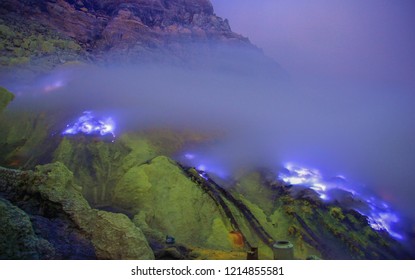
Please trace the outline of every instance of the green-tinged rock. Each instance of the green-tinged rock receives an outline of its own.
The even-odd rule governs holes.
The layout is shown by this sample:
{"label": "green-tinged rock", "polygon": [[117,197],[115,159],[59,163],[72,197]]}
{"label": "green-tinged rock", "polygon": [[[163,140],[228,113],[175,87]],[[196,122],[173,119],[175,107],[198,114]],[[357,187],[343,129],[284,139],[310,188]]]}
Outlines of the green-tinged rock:
{"label": "green-tinged rock", "polygon": [[141,166],[137,166],[130,169],[122,178],[116,187],[114,191],[114,195],[113,200],[115,204],[119,206],[132,212],[137,212],[141,209],[150,209],[153,203],[154,198],[152,196],[151,200],[147,200],[147,199],[152,191],[152,185],[148,176],[145,169]]}
{"label": "green-tinged rock", "polygon": [[345,217],[341,209],[342,208],[336,207],[331,207],[329,211],[330,215],[339,220],[342,221]]}
{"label": "green-tinged rock", "polygon": [[74,39],[52,29],[48,28],[36,21],[31,20],[26,17],[18,21],[15,14],[13,19],[5,19],[0,26],[0,72],[2,69],[6,71],[11,66],[25,66],[26,69],[30,69],[36,72],[41,71],[48,71],[55,67],[68,61],[83,59],[84,55],[82,47]]}
{"label": "green-tinged rock", "polygon": [[107,141],[96,141],[90,137],[76,136],[75,137],[63,138],[54,153],[53,160],[63,162],[73,173],[77,184],[82,185],[83,189],[83,194],[88,201],[94,206],[108,205],[111,200],[111,196],[113,188],[124,173],[123,168],[126,161],[122,159],[134,152],[120,140],[114,143]]}
{"label": "green-tinged rock", "polygon": [[38,237],[34,231],[29,217],[25,212],[4,199],[0,198],[0,259],[51,259],[54,255],[54,250],[50,243],[44,239]]}
{"label": "green-tinged rock", "polygon": [[110,205],[114,188],[125,174],[131,169],[149,161],[158,156],[164,154],[165,150],[161,147],[165,142],[169,146],[179,147],[184,142],[187,136],[178,136],[174,139],[171,132],[156,131],[158,132],[140,133],[126,133],[118,136],[115,142],[107,141],[108,139],[96,138],[89,136],[78,135],[61,138],[59,143],[53,153],[53,157],[52,161],[58,161],[62,162],[74,173],[75,183],[83,187],[83,194],[90,204],[95,207],[111,206]]}
{"label": "green-tinged rock", "polygon": [[213,244],[211,245],[219,244],[218,248],[225,248],[230,245],[229,244],[229,236],[227,236],[227,239],[224,239],[224,233],[225,233],[229,232],[223,221],[221,217],[218,216],[213,219],[212,226],[212,233],[209,235],[207,240],[207,244]]}
{"label": "green-tinged rock", "polygon": [[0,87],[0,113],[5,109],[10,102],[14,99],[14,95],[6,89],[2,87]]}
{"label": "green-tinged rock", "polygon": [[239,179],[237,184],[233,187],[232,191],[236,193],[242,194],[246,199],[257,205],[261,205],[261,209],[265,211],[267,214],[271,214],[276,206],[273,197],[275,196],[270,188],[266,186],[263,182],[263,178],[259,172],[251,172]]}
{"label": "green-tinged rock", "polygon": [[146,162],[147,161],[152,159],[158,155],[160,155],[156,149],[148,139],[142,135],[124,134],[119,140],[125,147],[129,149],[130,152],[122,159],[123,163],[122,164],[122,168],[123,172],[127,171],[131,168]]}
{"label": "green-tinged rock", "polygon": [[171,235],[175,237],[177,242],[192,246],[203,246],[209,248],[231,249],[232,245],[228,238],[229,229],[223,224],[220,212],[211,198],[197,185],[184,175],[182,171],[175,162],[164,156],[159,156],[147,164],[133,167],[124,175],[117,185],[114,191],[113,202],[117,207],[125,209],[133,213],[145,212],[145,221],[149,226],[165,235]]}
{"label": "green-tinged rock", "polygon": [[[69,212],[74,216],[76,223],[78,220],[78,216],[91,209],[89,205],[80,192],[80,187],[74,184],[72,172],[63,164],[59,162],[55,163],[36,167],[37,174],[43,174],[46,181],[38,186],[38,190],[43,199],[55,203],[61,204],[64,211]],[[80,218],[79,221],[83,221]]]}
{"label": "green-tinged rock", "polygon": [[134,224],[141,229],[144,234],[149,241],[152,240],[160,244],[164,243],[165,241],[165,235],[159,231],[156,230],[152,228],[147,224],[146,219],[146,215],[144,211],[139,212],[135,217],[134,215],[133,222]]}
{"label": "green-tinged rock", "polygon": [[62,205],[65,212],[69,213],[77,225],[90,235],[91,240],[96,250],[97,257],[103,259],[153,259],[154,256],[141,230],[134,225],[130,219],[124,215],[91,209],[87,202],[83,197],[78,187],[74,187],[72,172],[67,169],[61,162],[56,163],[43,166],[37,167],[37,171],[48,176],[45,184],[40,186],[40,193],[46,199]]}
{"label": "green-tinged rock", "polygon": [[1,24],[0,25],[0,37],[5,38],[11,37],[15,34],[14,33],[8,26]]}
{"label": "green-tinged rock", "polygon": [[41,43],[40,47],[42,52],[45,53],[51,53],[55,51],[55,47],[52,41],[41,41]]}
{"label": "green-tinged rock", "polygon": [[18,202],[20,197],[28,196],[33,197],[38,197],[39,201],[38,204],[42,205],[40,212],[47,212],[56,216],[57,212],[71,220],[75,227],[80,229],[91,242],[95,250],[96,257],[100,259],[154,259],[154,256],[141,230],[126,216],[122,214],[118,214],[92,209],[83,197],[79,187],[74,183],[74,179],[71,171],[62,163],[58,162],[37,167],[35,172],[23,172],[15,170],[0,168],[0,193],[6,193]]}
{"label": "green-tinged rock", "polygon": [[144,235],[140,229],[134,225],[130,219],[125,215],[96,210],[92,210],[90,214],[94,216],[89,225],[90,229],[86,229],[91,235],[91,239],[96,250],[96,254],[99,259],[136,259],[149,260],[154,259],[154,255],[150,248]]}
{"label": "green-tinged rock", "polygon": [[51,153],[56,147],[58,138],[51,135],[51,128],[55,125],[54,116],[39,112],[26,110],[25,111],[7,110],[0,119],[0,148],[0,165],[9,167],[31,169],[38,165],[46,162],[50,162]]}
{"label": "green-tinged rock", "polygon": [[54,161],[58,161],[64,163],[69,169],[70,167],[71,166],[67,163],[71,163],[73,152],[74,154],[74,148],[73,144],[71,140],[67,138],[63,138],[60,142],[59,146],[57,148],[54,153]]}
{"label": "green-tinged rock", "polygon": [[[252,213],[266,232],[271,236],[274,241],[281,240],[288,240],[294,244],[294,256],[298,259],[305,259],[308,254],[319,254],[316,250],[304,243],[301,237],[301,233],[298,229],[295,235],[292,230],[301,228],[291,215],[297,210],[294,204],[295,200],[287,194],[283,187],[275,184],[266,179],[268,174],[267,170],[260,170],[262,171],[250,172],[239,177],[238,180],[230,190],[236,198],[242,202]],[[273,253],[269,246],[259,239],[253,230],[247,230],[251,227],[245,226],[244,232],[249,241],[259,247],[259,254],[261,259],[273,259]],[[300,211],[311,212],[311,207],[306,203],[300,207]],[[243,220],[239,223],[243,224]]]}

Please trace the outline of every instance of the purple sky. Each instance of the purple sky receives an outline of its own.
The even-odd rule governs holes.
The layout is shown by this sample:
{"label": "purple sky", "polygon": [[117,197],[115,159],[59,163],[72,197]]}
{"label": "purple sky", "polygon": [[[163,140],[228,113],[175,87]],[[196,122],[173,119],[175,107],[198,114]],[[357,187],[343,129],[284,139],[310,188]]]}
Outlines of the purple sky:
{"label": "purple sky", "polygon": [[233,30],[250,38],[253,43],[264,50],[266,54],[272,57],[293,75],[316,75],[329,78],[340,79],[344,81],[382,82],[415,86],[415,0],[316,0],[312,1],[306,0],[212,0],[216,14],[229,20]]}

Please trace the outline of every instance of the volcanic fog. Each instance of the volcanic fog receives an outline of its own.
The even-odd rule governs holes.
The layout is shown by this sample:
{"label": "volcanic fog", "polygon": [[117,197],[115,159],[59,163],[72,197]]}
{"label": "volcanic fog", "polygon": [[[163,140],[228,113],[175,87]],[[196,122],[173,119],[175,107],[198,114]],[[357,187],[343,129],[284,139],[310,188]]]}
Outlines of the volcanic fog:
{"label": "volcanic fog", "polygon": [[60,133],[86,110],[94,111],[98,115],[114,118],[116,125],[116,135],[131,131],[163,127],[175,129],[186,129],[218,135],[216,140],[192,152],[197,154],[198,160],[205,163],[207,171],[230,177],[239,170],[260,167],[266,167],[276,172],[288,162],[316,169],[329,176],[342,175],[363,191],[372,190],[383,199],[413,218],[414,208],[412,200],[415,196],[414,181],[415,152],[413,148],[415,141],[415,98],[410,88],[393,85],[360,82],[350,83],[304,77],[293,79],[277,65],[264,58],[257,50],[244,50],[227,46],[218,55],[202,57],[191,65],[180,65],[168,62],[155,64],[129,65],[77,65],[61,67],[52,72],[27,79],[23,73],[18,80],[3,78],[1,83],[15,93],[16,98],[9,107],[9,111],[49,111],[60,112],[64,121],[51,133]]}

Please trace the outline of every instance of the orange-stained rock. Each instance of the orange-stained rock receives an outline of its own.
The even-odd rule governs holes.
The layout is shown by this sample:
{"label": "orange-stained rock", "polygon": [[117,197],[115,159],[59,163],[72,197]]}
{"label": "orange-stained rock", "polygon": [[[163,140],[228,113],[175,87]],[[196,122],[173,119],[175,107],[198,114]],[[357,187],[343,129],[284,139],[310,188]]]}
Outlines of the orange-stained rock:
{"label": "orange-stained rock", "polygon": [[35,1],[3,0],[0,9],[0,16],[4,15],[11,16],[20,16],[43,24],[74,39],[87,49],[105,51],[113,49],[120,49],[132,48],[138,43],[152,48],[164,45],[172,40],[190,39],[194,40],[203,39],[207,36],[211,39],[222,41],[238,41],[244,44],[249,44],[248,39],[232,32],[227,20],[221,18],[215,15],[212,5],[209,0],[171,0],[167,1],[157,0],[80,0],[76,1],[70,0],[53,0]]}

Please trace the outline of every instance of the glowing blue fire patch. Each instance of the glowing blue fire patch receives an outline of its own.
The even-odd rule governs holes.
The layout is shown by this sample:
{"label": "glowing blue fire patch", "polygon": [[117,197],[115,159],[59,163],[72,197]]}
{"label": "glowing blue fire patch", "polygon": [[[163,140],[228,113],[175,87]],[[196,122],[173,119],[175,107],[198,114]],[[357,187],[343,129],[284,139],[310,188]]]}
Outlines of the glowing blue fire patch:
{"label": "glowing blue fire patch", "polygon": [[79,133],[89,135],[99,135],[103,136],[111,134],[115,138],[115,123],[112,118],[108,117],[108,118],[99,119],[95,117],[91,111],[85,111],[82,116],[78,118],[78,119],[75,123],[68,125],[66,129],[61,133],[64,135],[74,135]]}
{"label": "glowing blue fire patch", "polygon": [[208,181],[209,176],[213,176],[217,178],[226,179],[229,175],[228,171],[221,165],[216,162],[211,158],[202,154],[193,152],[186,152],[183,154],[181,154],[178,160],[188,166],[193,166],[199,173],[200,177]]}
{"label": "glowing blue fire patch", "polygon": [[391,209],[387,203],[373,196],[367,197],[361,193],[357,192],[347,181],[344,176],[338,176],[329,179],[325,179],[318,170],[301,167],[291,164],[286,164],[284,168],[277,177],[284,182],[291,185],[306,187],[314,190],[323,201],[331,201],[330,193],[336,190],[340,190],[352,196],[357,201],[363,204],[363,207],[355,207],[354,209],[363,215],[367,216],[369,225],[375,230],[380,231],[385,230],[394,238],[400,240],[404,239],[403,235],[393,230],[394,226],[399,222],[398,214]]}

